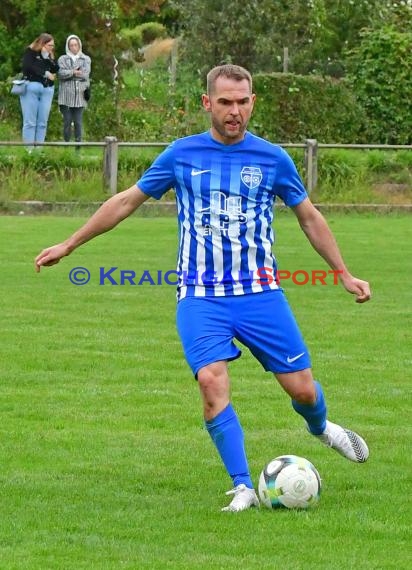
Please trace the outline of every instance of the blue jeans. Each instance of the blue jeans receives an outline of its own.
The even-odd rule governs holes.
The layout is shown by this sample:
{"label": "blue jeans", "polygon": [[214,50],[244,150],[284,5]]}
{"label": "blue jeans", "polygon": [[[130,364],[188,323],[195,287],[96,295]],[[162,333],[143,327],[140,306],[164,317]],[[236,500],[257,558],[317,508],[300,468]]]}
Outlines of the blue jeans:
{"label": "blue jeans", "polygon": [[29,81],[27,85],[26,93],[20,97],[23,119],[22,137],[24,143],[44,142],[46,134],[48,120],[54,92],[54,87],[44,87],[41,83]]}

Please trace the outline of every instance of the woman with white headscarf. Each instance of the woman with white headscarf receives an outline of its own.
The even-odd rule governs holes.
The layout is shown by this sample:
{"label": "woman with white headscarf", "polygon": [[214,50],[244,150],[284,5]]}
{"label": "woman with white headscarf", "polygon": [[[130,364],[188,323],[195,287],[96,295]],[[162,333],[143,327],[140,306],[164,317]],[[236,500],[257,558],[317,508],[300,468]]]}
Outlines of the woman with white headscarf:
{"label": "woman with white headscarf", "polygon": [[91,58],[82,52],[82,43],[79,37],[75,35],[69,35],[66,41],[66,54],[61,56],[58,60],[59,68],[58,74],[59,80],[58,104],[63,117],[63,135],[64,141],[69,142],[72,135],[72,123],[74,126],[74,137],[76,142],[82,141],[82,127],[83,111],[87,104],[85,92],[90,86]]}

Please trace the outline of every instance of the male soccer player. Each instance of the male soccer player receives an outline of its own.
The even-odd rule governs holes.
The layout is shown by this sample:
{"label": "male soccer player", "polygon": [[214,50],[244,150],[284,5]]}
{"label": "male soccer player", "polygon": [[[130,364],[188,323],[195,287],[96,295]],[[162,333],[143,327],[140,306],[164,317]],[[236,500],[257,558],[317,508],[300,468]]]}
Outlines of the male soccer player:
{"label": "male soccer player", "polygon": [[161,153],[136,184],[106,201],[86,224],[65,241],[42,251],[35,260],[36,270],[55,264],[82,244],[111,229],[133,212],[150,197],[158,199],[173,186],[176,192],[179,233],[177,326],[186,358],[198,382],[203,402],[205,425],[233,482],[232,499],[224,511],[240,511],[259,505],[250,475],[245,451],[243,430],[230,400],[228,362],[239,357],[240,351],[233,341],[237,339],[248,347],[265,370],[273,373],[281,386],[291,398],[293,408],[305,419],[309,433],[351,461],[364,463],[370,454],[365,441],[355,433],[329,421],[323,392],[320,384],[313,379],[309,353],[284,294],[274,279],[264,278],[269,274],[276,275],[276,261],[271,250],[274,239],[272,228],[274,200],[278,196],[293,210],[303,231],[314,248],[339,275],[343,286],[360,304],[370,299],[369,283],[351,275],[346,267],[334,238],[324,218],[310,201],[292,160],[283,149],[248,132],[247,127],[255,101],[250,73],[237,65],[222,65],[212,69],[207,76],[207,93],[202,96],[203,107],[210,114],[211,126],[210,131],[177,140]]}

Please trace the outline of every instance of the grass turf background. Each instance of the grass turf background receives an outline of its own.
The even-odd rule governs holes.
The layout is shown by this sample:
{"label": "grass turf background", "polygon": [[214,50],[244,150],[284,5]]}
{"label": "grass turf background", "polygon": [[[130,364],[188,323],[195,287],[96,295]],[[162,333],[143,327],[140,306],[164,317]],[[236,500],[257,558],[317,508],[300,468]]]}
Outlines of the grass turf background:
{"label": "grass turf background", "polygon": [[[315,375],[324,385],[331,419],[360,431],[370,444],[371,456],[365,465],[351,464],[310,437],[273,378],[245,350],[241,359],[230,365],[234,403],[243,424],[252,475],[256,483],[263,464],[279,454],[293,453],[305,456],[315,464],[323,480],[323,493],[317,509],[305,512],[255,510],[235,515],[220,512],[231,484],[203,427],[198,389],[184,361],[174,324],[175,293],[171,286],[99,286],[97,276],[100,267],[117,267],[141,272],[174,269],[177,242],[176,223],[172,218],[145,219],[132,217],[111,232],[82,247],[55,267],[33,273],[33,258],[42,248],[65,238],[85,219],[42,217],[0,217],[1,258],[2,262],[0,353],[2,385],[0,394],[1,428],[0,445],[0,568],[6,570],[155,569],[242,568],[251,569],[408,569],[411,565],[407,547],[410,528],[410,438],[411,294],[412,225],[410,216],[336,215],[328,219],[353,273],[372,282],[373,301],[361,307],[338,285],[297,286],[288,281],[283,284],[311,351]],[[326,269],[324,263],[309,246],[291,214],[278,215],[276,252],[281,269],[300,270]],[[79,288],[69,283],[68,271],[75,266],[88,267],[92,276],[90,283]]]}

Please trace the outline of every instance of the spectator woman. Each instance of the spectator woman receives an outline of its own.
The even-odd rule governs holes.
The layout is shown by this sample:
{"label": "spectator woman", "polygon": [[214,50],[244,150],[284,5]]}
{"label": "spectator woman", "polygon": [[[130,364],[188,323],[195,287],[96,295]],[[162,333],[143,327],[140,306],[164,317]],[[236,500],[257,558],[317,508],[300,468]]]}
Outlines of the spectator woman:
{"label": "spectator woman", "polygon": [[54,59],[54,41],[53,36],[47,33],[42,33],[28,46],[23,55],[22,66],[23,75],[28,81],[26,91],[20,98],[23,118],[22,138],[25,143],[41,143],[45,141],[48,121],[54,92],[54,82],[58,69],[58,65]]}
{"label": "spectator woman", "polygon": [[59,68],[58,74],[59,80],[59,85],[58,104],[63,117],[63,135],[64,141],[69,142],[72,135],[72,123],[74,126],[74,138],[76,142],[82,141],[82,128],[83,110],[87,105],[87,101],[85,97],[85,91],[90,85],[89,79],[91,68],[91,58],[82,52],[82,43],[79,37],[75,35],[69,35],[66,41],[66,54],[61,56],[58,60]]}

